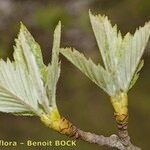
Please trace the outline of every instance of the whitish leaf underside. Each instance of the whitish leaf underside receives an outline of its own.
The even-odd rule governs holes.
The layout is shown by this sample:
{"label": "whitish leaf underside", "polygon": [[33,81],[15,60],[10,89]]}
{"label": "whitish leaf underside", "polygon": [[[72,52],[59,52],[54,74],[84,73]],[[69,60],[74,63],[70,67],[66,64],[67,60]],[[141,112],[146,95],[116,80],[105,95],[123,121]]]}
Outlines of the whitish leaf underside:
{"label": "whitish leaf underside", "polygon": [[37,102],[39,98],[34,84],[32,78],[28,72],[26,71],[24,67],[17,63],[12,62],[10,62],[9,58],[5,63],[2,59],[0,62],[0,111],[5,112],[10,112],[14,113],[23,112],[32,112],[36,114],[38,114],[38,102]]}
{"label": "whitish leaf underside", "polygon": [[60,74],[60,70],[59,53],[60,46],[61,30],[61,24],[60,21],[56,28],[54,32],[54,38],[52,52],[52,57],[51,64],[49,64],[47,69],[48,69],[47,79],[46,81],[49,99],[50,99],[50,102],[52,106],[56,106],[56,88],[57,84]]}
{"label": "whitish leaf underside", "polygon": [[80,53],[76,50],[75,49],[71,50],[71,48],[67,48],[63,49],[61,47],[61,50],[60,50],[63,55],[70,61],[79,69],[88,77],[95,83],[103,89],[104,91],[110,93],[108,94],[112,94],[111,91],[114,88],[110,86],[114,85],[113,84],[109,73],[106,72],[103,67],[98,64],[99,65],[94,64],[92,60],[91,59],[87,59],[82,53]]}
{"label": "whitish leaf underside", "polygon": [[52,57],[52,62],[48,66],[44,65],[43,61],[40,47],[35,41],[32,36],[22,23],[18,37],[15,41],[16,41],[16,46],[14,46],[14,60],[12,63],[8,58],[7,62],[1,60],[0,63],[0,111],[22,115],[28,115],[32,113],[38,115],[43,111],[47,113],[50,113],[52,107],[56,107],[56,101],[55,97],[56,87],[60,72],[60,65],[58,57],[59,53],[61,25],[60,22],[55,31],[54,36],[53,52]]}
{"label": "whitish leaf underside", "polygon": [[141,28],[137,29],[134,35],[127,33],[123,38],[122,36],[116,25],[112,26],[110,22],[106,16],[97,15],[97,16],[92,15],[91,12],[89,14],[91,23],[96,39],[104,64],[104,69],[102,66],[98,65],[98,66],[94,64],[91,60],[92,59],[86,59],[83,55],[76,51],[75,50],[71,51],[71,50],[67,48],[65,49],[61,49],[61,53],[76,66],[86,75],[94,82],[98,85],[106,92],[111,96],[114,96],[123,91],[126,92],[133,86],[137,79],[139,75],[139,71],[143,65],[143,61],[141,61],[141,58],[149,38],[150,34],[150,23],[146,23],[144,27],[139,27]]}

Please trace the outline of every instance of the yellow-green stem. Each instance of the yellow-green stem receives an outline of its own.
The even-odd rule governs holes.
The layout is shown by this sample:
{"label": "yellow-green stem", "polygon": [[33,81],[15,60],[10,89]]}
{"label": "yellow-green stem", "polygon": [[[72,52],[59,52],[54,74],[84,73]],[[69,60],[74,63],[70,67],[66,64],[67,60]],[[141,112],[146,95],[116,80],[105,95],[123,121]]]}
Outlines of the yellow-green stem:
{"label": "yellow-green stem", "polygon": [[120,123],[126,122],[128,119],[128,97],[126,93],[123,92],[121,93],[117,96],[113,97],[111,97],[111,102],[113,106],[115,113],[115,117],[117,122]]}
{"label": "yellow-green stem", "polygon": [[42,114],[40,120],[41,118],[41,120],[47,127],[51,128],[56,131],[62,134],[68,135],[70,136],[74,134],[74,129],[73,131],[72,125],[68,120],[63,117],[61,117],[57,109],[58,108],[54,108],[50,113],[51,114]]}
{"label": "yellow-green stem", "polygon": [[128,129],[127,131],[128,125],[128,98],[127,94],[122,92],[123,93],[121,93],[117,96],[115,97],[111,97],[111,102],[114,108],[115,113],[114,114],[117,125],[118,131],[118,135],[122,142],[124,146],[128,147],[130,144],[130,139],[128,135]]}

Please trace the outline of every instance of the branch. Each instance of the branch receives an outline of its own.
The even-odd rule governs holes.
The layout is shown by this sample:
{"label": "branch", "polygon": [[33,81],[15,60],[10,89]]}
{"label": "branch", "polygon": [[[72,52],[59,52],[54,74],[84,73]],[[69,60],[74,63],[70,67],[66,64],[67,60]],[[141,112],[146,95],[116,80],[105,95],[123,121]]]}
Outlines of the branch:
{"label": "branch", "polygon": [[129,142],[128,146],[124,145],[124,141],[121,140],[118,136],[114,134],[109,137],[106,137],[102,135],[97,135],[94,133],[87,132],[83,131],[75,126],[73,124],[63,117],[59,118],[59,119],[52,122],[53,121],[48,118],[50,117],[45,115],[41,116],[41,120],[44,124],[50,128],[51,128],[62,134],[66,135],[73,138],[85,141],[90,143],[99,145],[100,146],[107,146],[113,148],[118,148],[120,150],[141,150],[141,149],[135,146],[129,141],[128,144]]}
{"label": "branch", "polygon": [[97,144],[100,146],[106,146],[114,148],[118,148],[120,150],[139,150],[141,149],[135,146],[130,143],[131,144],[127,147],[124,146],[122,142],[117,135],[114,134],[109,137],[106,137],[102,135],[97,135],[93,133],[87,132],[81,131],[83,130],[78,130],[78,132],[80,136],[79,140],[80,139],[86,141],[90,143]]}
{"label": "branch", "polygon": [[100,146],[107,146],[113,148],[118,148],[120,150],[141,150],[141,149],[135,146],[130,142],[128,143],[130,144],[126,147],[123,143],[123,141],[119,138],[120,137],[114,134],[108,137],[106,137],[102,135],[98,135],[94,133],[82,131],[83,130],[76,128],[78,127],[72,126],[73,131],[75,131],[73,136],[75,139],[79,139],[93,144],[96,144]]}

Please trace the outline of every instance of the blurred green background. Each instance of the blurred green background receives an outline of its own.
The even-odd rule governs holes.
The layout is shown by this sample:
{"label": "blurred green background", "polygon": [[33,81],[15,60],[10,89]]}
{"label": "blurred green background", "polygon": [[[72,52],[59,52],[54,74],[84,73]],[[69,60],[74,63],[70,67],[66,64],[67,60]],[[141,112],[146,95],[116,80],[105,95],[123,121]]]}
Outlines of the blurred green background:
{"label": "blurred green background", "polygon": [[[20,20],[24,23],[30,31],[36,40],[41,46],[44,59],[46,64],[50,61],[53,35],[53,30],[60,19],[62,22],[62,37],[61,46],[64,47],[68,46],[73,47],[84,53],[88,57],[90,56],[96,62],[100,60],[100,57],[92,29],[89,21],[88,12],[89,8],[93,12],[108,15],[113,24],[118,24],[119,28],[124,34],[129,31],[133,33],[138,26],[142,26],[146,21],[150,20],[150,0],[54,0],[0,0],[0,57],[5,59],[7,57],[12,58],[14,40],[17,36]],[[113,117],[113,110],[109,101],[109,97],[100,89],[71,64],[66,59],[61,56],[62,60],[61,73],[57,91],[57,103],[61,113],[78,127],[84,130],[89,131],[108,136],[116,131],[116,126]],[[140,146],[144,150],[149,150],[150,144],[150,76],[150,58],[149,54],[150,50],[150,44],[148,44],[144,57],[145,57],[145,65],[141,72],[140,78],[134,87],[129,93],[129,109],[130,113],[129,124],[129,132],[133,142]],[[27,139],[38,140],[63,140],[67,138],[49,129],[42,125],[38,118],[30,117],[18,117],[8,114],[0,113],[0,139],[22,141],[26,141]],[[20,150],[24,150],[28,149],[37,150],[41,149],[43,150],[47,149],[76,150],[107,150],[108,148],[90,144],[81,141],[77,141],[77,146],[72,148],[70,147],[61,147],[57,148],[55,147],[45,148],[36,147],[29,148],[22,145],[13,149]],[[7,149],[1,147],[0,149]]]}

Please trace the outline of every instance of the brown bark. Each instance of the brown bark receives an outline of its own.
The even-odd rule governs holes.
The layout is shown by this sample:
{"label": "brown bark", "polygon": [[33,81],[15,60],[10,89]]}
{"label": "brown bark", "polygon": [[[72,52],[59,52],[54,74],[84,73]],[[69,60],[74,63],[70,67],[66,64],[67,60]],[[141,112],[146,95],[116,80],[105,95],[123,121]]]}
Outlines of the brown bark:
{"label": "brown bark", "polygon": [[54,110],[52,114],[50,115],[45,114],[41,115],[41,120],[47,127],[51,128],[56,131],[60,133],[76,139],[82,140],[90,143],[97,144],[100,146],[106,146],[114,148],[118,148],[120,150],[139,150],[141,149],[135,146],[130,142],[130,138],[128,134],[127,127],[128,115],[125,116],[124,114],[120,115],[115,113],[115,119],[117,123],[118,129],[118,135],[114,135],[114,134],[108,137],[106,137],[102,135],[97,135],[94,133],[87,132],[83,131],[75,126],[69,121],[65,118],[60,116],[57,110]]}
{"label": "brown bark", "polygon": [[[114,148],[118,148],[120,150],[139,150],[141,149],[135,146],[130,142],[130,138],[126,129],[127,129],[126,125],[124,125],[118,126],[119,130],[119,136],[118,136],[114,134],[108,137],[102,136],[104,135],[96,135],[98,134],[83,131],[75,126],[66,119],[63,116],[60,122],[60,130],[58,132],[62,134],[64,134],[70,137],[81,140],[94,144],[98,144],[100,146],[106,146]],[[63,124],[65,124],[65,128],[61,128],[63,127]],[[67,123],[67,127],[66,125]]]}
{"label": "brown bark", "polygon": [[[128,147],[130,144],[130,138],[128,134],[128,119],[129,117],[127,113],[127,115],[123,114],[122,115],[121,113],[122,117],[116,113],[114,114],[117,125],[118,131],[118,136],[122,142],[122,144],[126,147]],[[118,118],[124,118],[120,120]]]}

